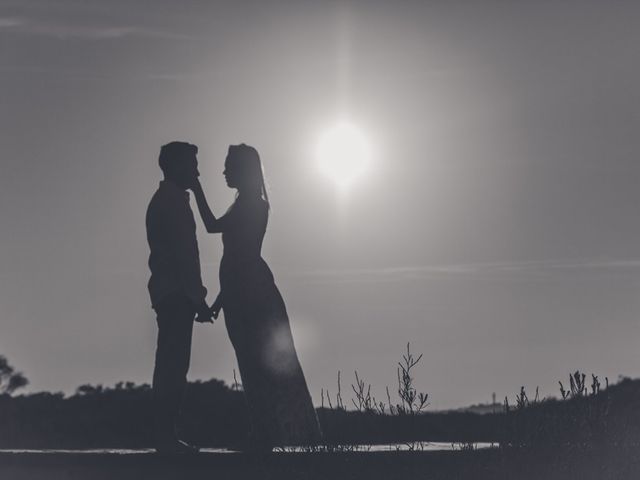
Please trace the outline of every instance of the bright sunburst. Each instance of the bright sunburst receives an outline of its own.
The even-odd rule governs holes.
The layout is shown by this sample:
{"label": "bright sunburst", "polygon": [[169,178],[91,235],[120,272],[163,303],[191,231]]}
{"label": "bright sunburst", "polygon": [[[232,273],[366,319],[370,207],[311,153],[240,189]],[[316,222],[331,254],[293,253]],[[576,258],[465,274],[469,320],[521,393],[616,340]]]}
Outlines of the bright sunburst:
{"label": "bright sunburst", "polygon": [[325,132],[320,138],[317,148],[317,157],[320,170],[340,187],[345,188],[349,185],[366,171],[371,161],[371,147],[363,132],[351,123],[342,122]]}

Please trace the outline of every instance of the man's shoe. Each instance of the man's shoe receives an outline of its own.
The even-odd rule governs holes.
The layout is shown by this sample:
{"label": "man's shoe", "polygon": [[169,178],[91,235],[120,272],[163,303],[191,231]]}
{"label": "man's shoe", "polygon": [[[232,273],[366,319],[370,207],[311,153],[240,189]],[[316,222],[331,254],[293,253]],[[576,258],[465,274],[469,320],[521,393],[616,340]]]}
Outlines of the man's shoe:
{"label": "man's shoe", "polygon": [[174,455],[195,454],[199,452],[199,448],[195,446],[190,445],[183,441],[178,439],[175,439],[170,441],[164,441],[157,444],[155,448],[157,453],[161,454],[170,455]]}

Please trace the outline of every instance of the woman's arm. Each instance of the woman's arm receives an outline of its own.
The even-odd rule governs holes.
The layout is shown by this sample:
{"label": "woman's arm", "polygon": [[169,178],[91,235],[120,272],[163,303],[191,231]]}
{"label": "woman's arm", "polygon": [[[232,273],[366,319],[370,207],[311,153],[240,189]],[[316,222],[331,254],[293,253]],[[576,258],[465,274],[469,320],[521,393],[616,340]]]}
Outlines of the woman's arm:
{"label": "woman's arm", "polygon": [[208,233],[218,233],[222,232],[222,222],[215,217],[209,206],[199,180],[196,181],[192,188],[196,201],[199,212]]}

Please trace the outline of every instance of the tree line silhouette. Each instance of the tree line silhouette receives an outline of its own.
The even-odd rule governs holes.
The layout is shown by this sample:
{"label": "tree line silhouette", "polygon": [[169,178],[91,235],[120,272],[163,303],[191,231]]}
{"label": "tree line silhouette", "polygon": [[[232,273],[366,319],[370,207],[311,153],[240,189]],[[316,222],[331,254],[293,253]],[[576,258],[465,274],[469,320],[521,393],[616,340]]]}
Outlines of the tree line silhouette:
{"label": "tree line silhouette", "polygon": [[[150,408],[151,390],[148,384],[138,385],[131,382],[121,382],[112,387],[85,385],[79,387],[74,395],[66,397],[61,393],[44,392],[18,396],[0,395],[0,448],[144,448],[153,445],[153,420]],[[498,425],[489,416],[470,413],[426,413],[417,417],[382,415],[369,411],[349,411],[345,409],[324,407],[317,410],[327,441],[334,443],[385,443],[411,440],[456,441],[460,440],[479,441],[497,439]],[[208,381],[189,382],[186,393],[181,426],[183,436],[199,446],[220,447],[241,441],[248,427],[246,411],[242,390],[228,386],[220,380],[213,379]]]}
{"label": "tree line silhouette", "polygon": [[[624,378],[616,384],[603,386],[595,375],[589,383],[585,374],[574,372],[566,385],[560,382],[560,398],[539,399],[537,393],[531,399],[523,387],[511,402],[506,398],[504,406],[495,413],[482,414],[466,411],[429,412],[424,410],[429,395],[417,392],[412,383],[411,369],[418,363],[408,349],[403,361],[399,364],[398,393],[399,403],[393,404],[387,388],[387,403],[377,401],[371,394],[371,388],[356,373],[356,383],[351,386],[355,398],[346,407],[339,381],[337,392],[331,395],[323,389],[321,407],[317,409],[327,446],[332,448],[356,444],[406,443],[410,448],[420,448],[423,442],[435,441],[468,444],[475,442],[494,442],[503,448],[563,451],[602,451],[608,448],[638,448],[640,442],[640,381]],[[87,384],[79,386],[73,395],[45,392],[17,395],[10,395],[28,383],[27,379],[10,366],[5,357],[0,357],[0,448],[145,448],[153,445],[153,419],[150,407],[152,391],[149,385],[122,381],[111,387]],[[241,442],[248,429],[246,405],[240,384],[230,386],[219,380],[189,382],[186,392],[180,429],[184,437],[201,446],[220,447]]]}
{"label": "tree line silhouette", "polygon": [[[350,410],[340,406],[322,407],[317,409],[327,444],[336,445],[434,441],[449,442],[494,442],[517,447],[543,447],[569,444],[597,448],[605,444],[640,444],[640,413],[635,407],[640,399],[640,381],[626,379],[603,391],[593,394],[578,393],[567,399],[529,400],[523,390],[517,397],[519,403],[509,407],[508,413],[480,414],[469,412],[424,412],[416,414],[383,414],[372,409]],[[152,445],[151,388],[147,385],[121,382],[112,387],[81,385],[74,395],[66,397],[61,393],[46,392],[12,396],[7,393],[0,395],[0,448],[144,448]],[[220,447],[241,441],[247,429],[246,408],[241,390],[227,386],[223,381],[213,379],[188,383],[181,428],[184,437],[202,446]]]}

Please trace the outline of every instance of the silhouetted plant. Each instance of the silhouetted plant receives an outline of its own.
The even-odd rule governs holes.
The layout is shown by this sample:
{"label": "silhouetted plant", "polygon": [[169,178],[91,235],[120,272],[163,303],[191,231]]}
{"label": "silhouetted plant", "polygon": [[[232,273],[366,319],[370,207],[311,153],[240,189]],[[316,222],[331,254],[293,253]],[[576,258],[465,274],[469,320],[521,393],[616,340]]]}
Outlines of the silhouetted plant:
{"label": "silhouetted plant", "polygon": [[[84,395],[98,395],[104,392],[104,389],[102,385],[84,384],[76,388],[76,394],[81,396]],[[119,382],[115,387],[116,390],[122,390],[122,382]]]}
{"label": "silhouetted plant", "polygon": [[416,359],[410,351],[410,343],[407,343],[407,353],[403,357],[403,361],[398,363],[397,375],[398,377],[398,387],[397,392],[401,402],[397,404],[393,408],[389,397],[389,407],[392,414],[405,415],[414,415],[422,412],[428,405],[428,394],[417,391],[414,385],[414,379],[412,375],[412,371],[422,358],[422,353]]}
{"label": "silhouetted plant", "polygon": [[[336,402],[335,408],[338,410],[346,410],[343,401],[341,393],[341,373],[342,372],[338,371],[337,378],[337,390],[335,402]],[[330,390],[322,388],[321,391],[321,408],[324,408],[325,404],[325,394],[326,396],[326,401],[329,409],[334,409],[334,407],[331,398]]]}
{"label": "silhouetted plant", "polygon": [[238,381],[236,371],[237,370],[233,369],[233,379],[232,390],[237,391],[242,391],[243,389],[242,384]]}
{"label": "silhouetted plant", "polygon": [[606,378],[606,388],[602,389],[598,376],[592,374],[589,387],[586,374],[576,371],[569,376],[569,389],[565,388],[563,382],[559,382],[561,400],[549,399],[539,400],[537,388],[534,400],[529,399],[523,386],[516,398],[515,408],[511,407],[507,398],[505,398],[505,420],[503,446],[507,447],[542,449],[561,451],[568,451],[578,449],[582,451],[592,450],[601,447],[605,441],[612,441],[611,434],[607,431],[610,411],[609,382]]}
{"label": "silhouetted plant", "polygon": [[451,444],[451,449],[455,451],[455,450],[460,451],[474,451],[477,449],[477,445],[475,443],[471,442],[455,442]]}
{"label": "silhouetted plant", "polygon": [[368,413],[376,411],[375,406],[375,399],[371,395],[371,384],[365,385],[364,380],[360,379],[357,370],[355,373],[356,384],[351,386],[356,398],[351,400],[358,412],[368,412]]}
{"label": "silhouetted plant", "polygon": [[[357,430],[362,433],[368,432],[371,438],[381,436],[375,432],[377,425],[382,425],[376,418],[381,417],[396,418],[397,428],[403,432],[402,439],[409,450],[425,448],[423,442],[417,440],[421,433],[420,428],[413,419],[424,411],[428,405],[428,394],[417,391],[414,382],[413,372],[415,368],[422,359],[422,355],[415,357],[409,348],[411,344],[407,343],[407,350],[397,368],[397,393],[399,400],[393,403],[388,386],[386,387],[387,403],[377,400],[372,393],[372,386],[366,382],[357,371],[354,372],[355,380],[351,387],[355,397],[350,400],[355,410],[352,414],[360,414],[356,417],[353,417]],[[347,435],[351,433],[334,424],[332,420],[350,415],[346,410],[342,396],[341,377],[342,372],[338,371],[337,392],[335,396],[335,405],[330,391],[326,388],[321,389],[321,407],[319,411],[320,418],[325,434],[325,449],[332,451],[343,451],[350,440]],[[371,448],[365,445],[365,449]]]}
{"label": "silhouetted plant", "polygon": [[15,391],[28,385],[28,380],[22,373],[18,372],[10,365],[5,357],[0,355],[0,394],[13,394]]}

